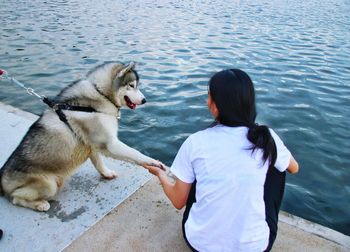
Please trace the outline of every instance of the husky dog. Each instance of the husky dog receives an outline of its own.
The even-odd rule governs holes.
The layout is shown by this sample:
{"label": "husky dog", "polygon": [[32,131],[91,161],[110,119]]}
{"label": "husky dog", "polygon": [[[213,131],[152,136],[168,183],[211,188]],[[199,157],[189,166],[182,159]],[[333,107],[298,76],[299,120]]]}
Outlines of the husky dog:
{"label": "husky dog", "polygon": [[61,91],[51,104],[52,109],[47,109],[30,128],[19,145],[8,159],[0,171],[0,191],[11,200],[13,204],[18,205],[40,211],[47,211],[50,207],[49,201],[63,185],[64,180],[89,158],[99,173],[106,179],[113,179],[117,177],[116,172],[107,168],[102,161],[100,154],[116,159],[128,161],[139,165],[148,164],[163,167],[160,162],[149,157],[130,147],[118,140],[117,135],[119,114],[122,107],[133,109],[147,101],[138,88],[139,78],[137,73],[134,69],[135,64],[124,65],[116,62],[112,62],[101,65],[89,72],[84,79],[75,82]]}

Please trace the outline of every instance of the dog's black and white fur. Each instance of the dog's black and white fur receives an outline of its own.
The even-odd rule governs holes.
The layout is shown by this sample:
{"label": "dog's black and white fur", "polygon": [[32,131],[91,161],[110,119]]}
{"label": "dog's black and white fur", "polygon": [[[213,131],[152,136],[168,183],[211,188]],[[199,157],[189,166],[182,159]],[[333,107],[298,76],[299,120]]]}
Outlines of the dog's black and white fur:
{"label": "dog's black and white fur", "polygon": [[52,198],[63,184],[64,180],[77,168],[89,158],[98,171],[104,178],[113,179],[117,177],[116,172],[107,168],[101,158],[101,154],[116,159],[129,161],[139,165],[147,164],[161,166],[160,162],[153,159],[126,145],[117,138],[118,122],[117,118],[120,112],[121,107],[128,107],[134,110],[137,105],[145,103],[145,98],[138,88],[139,79],[133,63],[126,65],[119,63],[114,62],[101,65],[89,72],[85,78],[75,82],[66,88],[56,97],[55,102],[76,106],[82,106],[91,108],[96,112],[89,112],[66,110],[62,110],[68,122],[64,123],[52,109],[47,109],[30,128],[18,146],[0,170],[0,189],[14,204],[40,211],[47,211],[50,207],[48,200]]}

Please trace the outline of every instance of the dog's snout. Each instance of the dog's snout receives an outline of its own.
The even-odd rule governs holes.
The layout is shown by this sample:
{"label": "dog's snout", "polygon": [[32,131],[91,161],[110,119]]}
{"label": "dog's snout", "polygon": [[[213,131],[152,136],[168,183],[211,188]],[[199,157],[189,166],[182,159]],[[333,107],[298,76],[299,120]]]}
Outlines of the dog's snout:
{"label": "dog's snout", "polygon": [[146,99],[144,97],[141,102],[143,104],[147,103],[146,102]]}

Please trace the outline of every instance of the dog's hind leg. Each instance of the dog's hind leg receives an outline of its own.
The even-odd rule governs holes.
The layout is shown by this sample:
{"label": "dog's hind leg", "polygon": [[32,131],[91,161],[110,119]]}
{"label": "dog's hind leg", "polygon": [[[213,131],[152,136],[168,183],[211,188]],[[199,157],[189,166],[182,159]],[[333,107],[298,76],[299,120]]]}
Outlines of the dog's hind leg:
{"label": "dog's hind leg", "polygon": [[50,205],[48,201],[44,200],[37,200],[38,198],[38,193],[37,189],[29,187],[24,187],[17,189],[11,194],[12,198],[12,204],[17,205],[33,209],[39,211],[47,211],[50,207]]}
{"label": "dog's hind leg", "polygon": [[30,208],[34,210],[41,211],[48,211],[50,207],[50,205],[48,201],[44,200],[28,201],[20,198],[14,197],[12,201],[13,204],[16,205],[22,206],[28,208]]}
{"label": "dog's hind leg", "polygon": [[50,207],[50,203],[46,200],[49,199],[55,195],[58,189],[58,187],[55,178],[46,176],[45,177],[37,178],[30,183],[16,189],[11,193],[12,201],[13,204],[18,205],[29,208],[39,211],[48,211]]}
{"label": "dog's hind leg", "polygon": [[114,171],[107,168],[103,162],[103,161],[100,155],[96,152],[92,151],[90,155],[90,159],[95,167],[102,176],[107,179],[113,179],[117,177],[117,173]]}

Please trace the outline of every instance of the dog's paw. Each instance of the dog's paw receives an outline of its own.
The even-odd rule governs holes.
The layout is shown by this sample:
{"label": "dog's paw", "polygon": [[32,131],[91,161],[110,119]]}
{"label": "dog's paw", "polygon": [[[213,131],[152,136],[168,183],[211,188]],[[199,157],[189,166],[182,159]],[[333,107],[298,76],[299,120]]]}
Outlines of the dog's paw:
{"label": "dog's paw", "polygon": [[44,200],[40,201],[35,205],[36,210],[39,211],[44,212],[49,210],[50,206],[49,202]]}
{"label": "dog's paw", "polygon": [[106,179],[113,179],[117,178],[117,173],[115,171],[111,170],[108,170],[102,174],[101,175]]}
{"label": "dog's paw", "polygon": [[166,166],[161,162],[157,160],[154,160],[150,163],[149,164],[150,166],[154,166],[159,168],[165,171],[166,170]]}

